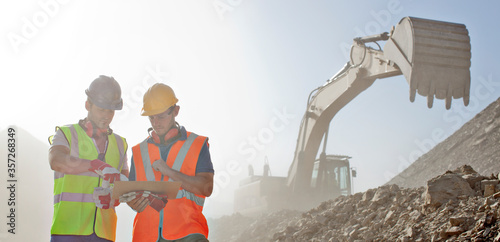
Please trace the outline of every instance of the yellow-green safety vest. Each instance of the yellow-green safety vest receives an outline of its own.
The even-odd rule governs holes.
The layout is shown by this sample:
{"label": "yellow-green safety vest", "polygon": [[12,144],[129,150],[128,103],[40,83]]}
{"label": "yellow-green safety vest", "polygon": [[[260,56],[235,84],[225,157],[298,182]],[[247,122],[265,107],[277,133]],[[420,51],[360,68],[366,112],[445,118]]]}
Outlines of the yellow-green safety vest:
{"label": "yellow-green safety vest", "polygon": [[[55,171],[54,176],[54,211],[51,232],[52,235],[90,235],[95,232],[97,236],[108,240],[115,241],[117,217],[114,208],[110,209],[103,209],[97,208],[92,197],[94,188],[101,186],[101,180],[98,175],[90,171],[77,174],[66,174]],[[98,152],[93,140],[86,133],[79,124],[75,124],[64,126],[56,127],[56,132],[58,128],[63,132],[70,146],[70,155],[74,157],[78,157],[82,159],[93,160],[98,158]],[[126,159],[127,144],[125,139],[116,134],[110,134],[108,137],[108,142],[105,155],[105,162],[118,169],[120,172]],[[50,137],[48,142],[53,143]]]}

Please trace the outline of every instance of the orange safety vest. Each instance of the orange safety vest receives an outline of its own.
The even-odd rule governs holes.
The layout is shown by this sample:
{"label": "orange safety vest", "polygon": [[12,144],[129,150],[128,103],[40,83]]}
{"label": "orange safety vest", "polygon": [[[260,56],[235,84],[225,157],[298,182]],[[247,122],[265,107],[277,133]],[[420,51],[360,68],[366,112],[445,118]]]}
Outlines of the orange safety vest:
{"label": "orange safety vest", "polygon": [[[176,198],[168,198],[168,202],[163,210],[159,213],[149,206],[144,211],[136,214],[133,227],[133,241],[141,242],[158,241],[160,227],[162,231],[161,235],[164,239],[171,240],[176,240],[195,233],[202,234],[208,239],[208,227],[206,219],[202,213],[205,196],[192,193],[185,190],[181,186]],[[199,136],[191,132],[187,132],[187,139],[175,142],[170,149],[166,162],[169,167],[186,175],[195,176],[196,167],[201,149],[208,139],[207,137]],[[161,173],[152,169],[152,165],[156,160],[161,159],[160,151],[158,146],[149,142],[148,144],[147,139],[132,148],[137,181],[168,181],[169,177],[162,177]]]}

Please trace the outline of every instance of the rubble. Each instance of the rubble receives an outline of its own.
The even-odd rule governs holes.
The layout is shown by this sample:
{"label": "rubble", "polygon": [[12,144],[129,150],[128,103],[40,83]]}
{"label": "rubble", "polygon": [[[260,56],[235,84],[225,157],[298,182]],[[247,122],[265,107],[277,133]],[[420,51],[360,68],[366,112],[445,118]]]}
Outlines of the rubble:
{"label": "rubble", "polygon": [[437,145],[390,181],[386,185],[363,192],[326,201],[317,207],[305,212],[285,210],[261,216],[257,219],[235,214],[210,221],[210,231],[209,239],[216,242],[221,241],[318,241],[401,241],[493,241],[500,242],[500,182],[499,178],[500,164],[500,98],[491,104],[444,141]]}
{"label": "rubble", "polygon": [[[302,213],[296,211],[284,210],[254,219],[244,217],[238,214],[227,216],[217,220],[212,230],[211,241],[315,241],[319,242],[328,241],[500,241],[500,193],[498,176],[485,177],[475,172],[470,166],[465,165],[453,171],[448,171],[428,181],[427,186],[418,188],[403,188],[393,184],[383,186],[360,193],[327,201],[315,208]],[[486,196],[485,191],[491,188],[491,183],[495,185],[493,194]]]}

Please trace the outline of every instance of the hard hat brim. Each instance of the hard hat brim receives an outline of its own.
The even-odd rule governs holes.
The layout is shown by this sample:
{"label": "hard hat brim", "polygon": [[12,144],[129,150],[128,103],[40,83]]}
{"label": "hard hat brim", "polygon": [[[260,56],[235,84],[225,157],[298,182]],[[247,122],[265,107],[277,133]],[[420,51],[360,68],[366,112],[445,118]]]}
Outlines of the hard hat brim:
{"label": "hard hat brim", "polygon": [[101,108],[111,110],[122,110],[123,106],[123,99],[120,98],[118,102],[112,103],[104,102],[106,101],[97,100],[90,95],[88,90],[87,90],[84,92],[88,95],[87,96],[92,103],[93,104]]}
{"label": "hard hat brim", "polygon": [[168,107],[164,109],[153,110],[145,111],[143,107],[141,110],[141,116],[150,116],[160,114],[168,110]]}

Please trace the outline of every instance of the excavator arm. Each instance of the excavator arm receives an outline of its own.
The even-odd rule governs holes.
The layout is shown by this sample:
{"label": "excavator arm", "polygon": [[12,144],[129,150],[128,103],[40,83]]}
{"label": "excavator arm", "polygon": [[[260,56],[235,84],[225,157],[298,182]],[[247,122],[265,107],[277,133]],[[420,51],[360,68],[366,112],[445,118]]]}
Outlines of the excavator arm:
{"label": "excavator arm", "polygon": [[[351,51],[350,61],[335,75],[322,86],[314,90],[309,97],[306,111],[301,124],[297,141],[294,159],[288,173],[286,184],[293,194],[306,194],[309,189],[314,162],[322,139],[328,129],[330,122],[339,111],[362,92],[371,86],[375,80],[400,75],[404,75],[410,87],[410,101],[414,101],[416,93],[428,98],[428,108],[432,107],[434,98],[445,99],[446,109],[450,108],[452,98],[463,98],[465,106],[469,101],[470,77],[470,40],[465,25],[410,17],[405,17],[388,33],[354,39]],[[367,47],[368,42],[387,41],[384,50]]]}

